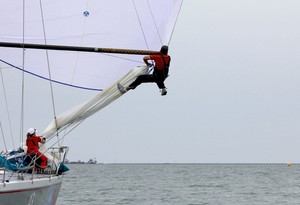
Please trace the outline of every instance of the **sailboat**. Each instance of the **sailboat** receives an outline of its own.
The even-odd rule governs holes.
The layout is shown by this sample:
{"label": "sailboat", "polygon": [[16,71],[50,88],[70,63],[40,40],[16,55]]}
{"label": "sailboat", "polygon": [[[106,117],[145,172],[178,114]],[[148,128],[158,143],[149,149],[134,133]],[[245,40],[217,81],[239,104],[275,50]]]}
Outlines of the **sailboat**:
{"label": "sailboat", "polygon": [[[2,1],[0,9],[0,77],[1,85],[0,130],[2,139],[0,161],[0,204],[13,205],[52,205],[56,202],[63,179],[68,167],[64,164],[69,148],[63,144],[64,138],[74,133],[74,129],[89,117],[123,95],[117,88],[118,83],[126,86],[133,82],[139,75],[148,73],[151,69],[143,63],[142,56],[157,53],[162,45],[169,45],[176,22],[183,0],[68,0],[40,0],[22,1]],[[40,145],[40,152],[46,156],[48,160],[46,169],[39,169],[37,157],[28,160],[26,141],[26,129],[40,123],[41,117],[49,122],[40,135],[48,140],[45,145]],[[96,95],[91,99],[57,115],[56,89],[61,86],[67,86],[89,92],[94,91]],[[36,96],[37,92],[48,95],[51,107],[41,113],[35,113],[36,105],[43,96]],[[48,84],[47,91],[41,93],[39,86],[29,86],[32,78],[41,79]]]}

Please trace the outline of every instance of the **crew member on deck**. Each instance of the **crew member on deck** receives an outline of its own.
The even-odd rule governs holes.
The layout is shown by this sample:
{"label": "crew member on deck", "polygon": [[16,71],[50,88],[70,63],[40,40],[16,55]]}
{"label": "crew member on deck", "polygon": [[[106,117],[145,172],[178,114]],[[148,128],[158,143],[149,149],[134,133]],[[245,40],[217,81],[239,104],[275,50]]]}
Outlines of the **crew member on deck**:
{"label": "crew member on deck", "polygon": [[165,45],[161,47],[160,53],[150,55],[143,58],[145,63],[147,66],[151,66],[151,63],[148,61],[154,61],[154,70],[152,74],[141,75],[137,77],[137,79],[127,87],[125,87],[118,83],[118,87],[121,93],[124,93],[131,89],[135,89],[136,87],[142,83],[151,82],[155,82],[161,91],[161,95],[163,96],[167,94],[167,91],[164,82],[167,77],[168,77],[169,67],[171,59],[169,55],[168,54],[168,46],[165,46]]}
{"label": "crew member on deck", "polygon": [[27,150],[27,155],[35,155],[37,156],[35,157],[39,159],[36,161],[40,161],[40,163],[39,165],[41,169],[45,169],[47,165],[47,157],[43,155],[43,154],[39,152],[39,143],[45,144],[46,139],[39,136],[36,136],[36,129],[30,128],[29,128],[27,132],[27,134],[26,145],[28,149]]}

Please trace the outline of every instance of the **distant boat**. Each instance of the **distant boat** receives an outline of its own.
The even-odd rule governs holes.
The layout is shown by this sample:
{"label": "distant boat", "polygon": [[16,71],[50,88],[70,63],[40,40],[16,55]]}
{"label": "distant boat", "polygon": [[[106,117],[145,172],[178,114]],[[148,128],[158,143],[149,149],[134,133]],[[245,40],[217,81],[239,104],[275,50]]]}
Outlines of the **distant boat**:
{"label": "distant boat", "polygon": [[97,163],[96,159],[91,159],[86,163],[89,164],[97,164]]}
{"label": "distant boat", "polygon": [[[62,182],[64,174],[68,169],[64,163],[69,147],[61,145],[64,137],[69,134],[84,120],[123,95],[117,88],[117,82],[127,86],[140,75],[148,72],[149,68],[143,64],[141,55],[156,54],[162,45],[169,45],[178,14],[182,4],[182,0],[113,0],[107,1],[101,0],[93,1],[83,0],[61,1],[46,0],[42,1],[32,0],[30,1],[2,1],[0,9],[0,79],[2,87],[1,93],[1,117],[0,126],[1,136],[4,140],[4,146],[0,158],[0,204],[13,205],[55,205]],[[38,123],[38,118],[49,112],[53,113],[53,119],[41,134],[47,139],[47,146],[41,146],[39,151],[48,157],[48,164],[46,170],[38,169],[38,158],[28,159],[26,152],[27,147],[23,144],[19,147],[9,151],[7,138],[18,139],[20,144],[24,142],[24,131]],[[56,96],[53,83],[78,89],[83,89],[97,92],[94,98],[75,107],[59,115],[56,114],[56,109],[59,104],[55,102]],[[31,81],[27,81],[32,76],[49,81],[49,87],[44,96],[37,95],[34,89],[26,90]],[[52,103],[52,107],[43,113],[36,113],[29,115],[27,111],[33,111],[34,102],[47,96]],[[17,120],[11,116],[11,109],[20,113]],[[10,74],[15,76],[13,81],[8,81]],[[88,164],[96,164],[96,160],[90,160]],[[20,88],[17,93],[14,88]]]}
{"label": "distant boat", "polygon": [[96,159],[89,159],[89,161],[85,162],[80,160],[74,161],[70,161],[66,159],[65,162],[65,164],[97,164],[97,163]]}

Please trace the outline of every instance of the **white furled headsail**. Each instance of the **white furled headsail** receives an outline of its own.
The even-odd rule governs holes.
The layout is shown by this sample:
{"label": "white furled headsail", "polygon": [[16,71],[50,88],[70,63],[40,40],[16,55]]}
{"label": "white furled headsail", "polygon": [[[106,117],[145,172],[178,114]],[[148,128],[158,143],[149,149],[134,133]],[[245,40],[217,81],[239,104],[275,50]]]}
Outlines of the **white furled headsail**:
{"label": "white furled headsail", "polygon": [[[26,12],[23,19],[23,0],[16,1],[1,1],[0,14],[0,42],[5,42],[39,44],[74,46],[109,48],[116,48],[158,51],[163,44],[168,46],[178,14],[183,0],[42,0],[35,0],[25,1]],[[76,87],[94,90],[102,90],[125,74],[132,68],[143,63],[141,56],[132,55],[106,54],[50,50],[46,51],[31,49],[26,49],[25,54],[24,70],[34,75],[60,83]],[[17,53],[15,48],[0,48],[0,60],[4,62],[22,69],[22,48]],[[50,67],[50,76],[47,68]]]}
{"label": "white furled headsail", "polygon": [[78,123],[100,110],[121,96],[122,94],[117,87],[117,83],[121,83],[122,85],[127,86],[131,84],[135,80],[138,75],[145,74],[148,70],[148,66],[142,66],[131,70],[123,77],[101,92],[92,99],[73,108],[60,115],[48,125],[48,126],[44,131],[42,135],[43,137],[48,138],[54,135],[57,131],[67,127],[73,124]]}

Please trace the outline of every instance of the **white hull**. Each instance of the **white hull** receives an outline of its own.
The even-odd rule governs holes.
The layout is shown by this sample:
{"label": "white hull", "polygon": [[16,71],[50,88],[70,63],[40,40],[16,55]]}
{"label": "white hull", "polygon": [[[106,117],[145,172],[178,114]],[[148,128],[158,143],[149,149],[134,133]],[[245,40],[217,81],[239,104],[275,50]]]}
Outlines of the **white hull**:
{"label": "white hull", "polygon": [[[24,180],[17,179],[17,180],[14,179],[9,181],[1,182],[0,185],[0,205],[55,205],[62,182],[63,176],[50,176],[48,177],[44,175],[36,176],[33,180],[29,178]],[[29,176],[32,174],[27,174],[25,175]]]}

